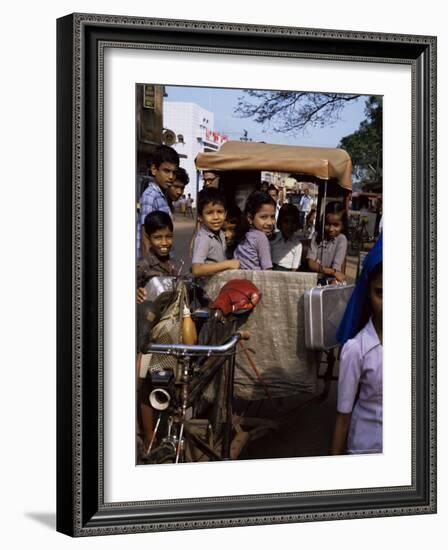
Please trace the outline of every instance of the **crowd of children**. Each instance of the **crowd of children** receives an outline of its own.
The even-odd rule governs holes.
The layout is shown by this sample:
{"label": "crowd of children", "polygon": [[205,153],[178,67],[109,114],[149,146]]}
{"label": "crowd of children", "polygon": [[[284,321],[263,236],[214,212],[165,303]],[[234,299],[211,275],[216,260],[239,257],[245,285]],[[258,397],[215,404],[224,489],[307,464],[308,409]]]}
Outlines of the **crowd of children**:
{"label": "crowd of children", "polygon": [[298,233],[299,227],[298,209],[294,204],[285,203],[279,208],[277,217],[277,205],[273,194],[259,190],[252,192],[247,198],[243,212],[234,204],[227,207],[224,195],[217,189],[209,186],[198,193],[198,216],[199,226],[194,239],[192,261],[192,273],[196,276],[205,276],[229,269],[297,271],[303,269],[318,272],[321,278],[334,279],[340,282],[344,281],[345,259],[347,251],[347,240],[344,234],[345,211],[340,202],[330,202],[327,206],[323,223],[318,223],[303,265],[302,258],[302,236]]}
{"label": "crowd of children", "polygon": [[[316,210],[311,208],[305,217],[294,204],[284,203],[280,207],[276,190],[265,186],[247,196],[243,212],[234,204],[227,204],[224,194],[219,190],[219,174],[204,171],[204,187],[197,195],[197,223],[191,253],[191,271],[194,277],[203,278],[230,269],[296,271],[303,269],[318,273],[320,280],[343,282],[345,278],[345,262],[347,251],[347,239],[344,233],[346,214],[343,204],[332,200],[326,205],[323,217],[316,221]],[[380,403],[382,362],[381,301],[382,284],[380,261],[376,261],[358,295],[368,296],[366,309],[370,313],[344,343],[341,359],[341,370],[337,418],[332,453],[341,453],[347,448],[349,452],[380,452],[382,419]],[[141,197],[137,231],[137,287],[138,323],[146,334],[151,323],[158,315],[146,302],[145,284],[154,276],[173,274],[173,264],[169,255],[173,245],[173,203],[181,198],[189,176],[179,165],[177,153],[169,147],[161,146],[156,150],[151,167],[153,179]],[[144,442],[147,447],[152,430],[152,414],[145,400],[140,399],[140,414],[145,433]],[[139,392],[143,391],[145,375],[140,368],[141,352],[144,346],[138,337]],[[315,228],[304,256],[303,234],[299,234],[299,229]]]}
{"label": "crowd of children", "polygon": [[[344,232],[346,214],[341,202],[331,202],[326,206],[324,219],[317,221],[306,256],[303,261],[302,235],[298,234],[301,220],[299,208],[292,204],[286,203],[279,205],[277,188],[264,182],[260,189],[250,194],[246,201],[243,212],[234,204],[228,204],[219,188],[219,174],[207,170],[204,174],[204,187],[199,193],[197,199],[197,215],[198,223],[192,246],[192,272],[194,276],[201,277],[212,275],[221,271],[231,269],[296,271],[302,269],[314,271],[322,277],[344,281],[344,273],[347,242]],[[189,180],[186,171],[179,167],[179,157],[174,149],[162,145],[156,149],[151,166],[153,180],[141,196],[137,228],[137,258],[148,263],[148,254],[152,261],[160,257],[160,253],[151,241],[145,221],[149,214],[159,211],[172,218],[173,204],[180,199]],[[311,209],[307,227],[314,227],[315,221],[311,219]],[[138,284],[141,299],[143,295],[143,285]]]}

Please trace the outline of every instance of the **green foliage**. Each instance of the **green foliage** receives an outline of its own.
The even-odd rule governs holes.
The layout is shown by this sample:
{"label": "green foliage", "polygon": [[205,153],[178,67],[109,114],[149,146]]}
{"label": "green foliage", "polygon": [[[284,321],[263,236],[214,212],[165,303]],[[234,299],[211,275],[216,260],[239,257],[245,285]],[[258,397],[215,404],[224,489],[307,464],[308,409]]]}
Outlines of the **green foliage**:
{"label": "green foliage", "polygon": [[342,139],[339,146],[347,151],[352,158],[354,179],[363,190],[376,190],[382,187],[382,156],[383,152],[382,141],[382,98],[377,96],[370,96],[366,104],[365,112],[366,116],[366,120],[362,121],[358,130]]}

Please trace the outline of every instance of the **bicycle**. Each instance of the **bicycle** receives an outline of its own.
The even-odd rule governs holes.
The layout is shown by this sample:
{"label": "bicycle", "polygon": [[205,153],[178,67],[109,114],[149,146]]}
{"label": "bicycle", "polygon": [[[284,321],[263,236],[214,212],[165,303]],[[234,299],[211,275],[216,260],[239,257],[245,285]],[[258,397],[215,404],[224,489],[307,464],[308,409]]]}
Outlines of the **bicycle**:
{"label": "bicycle", "polygon": [[[152,344],[147,348],[149,353],[168,355],[176,357],[176,367],[172,369],[163,369],[152,373],[154,388],[149,397],[152,407],[159,412],[152,437],[146,454],[143,458],[144,463],[167,463],[190,462],[205,457],[212,461],[229,460],[231,456],[233,385],[234,379],[236,346],[239,341],[250,337],[248,333],[241,331],[234,334],[224,344],[216,345]],[[215,408],[220,409],[220,414],[210,418],[198,418],[201,411],[200,403],[202,394],[207,386],[224,367],[226,380],[225,390],[218,398]],[[159,433],[166,430],[161,440]]]}

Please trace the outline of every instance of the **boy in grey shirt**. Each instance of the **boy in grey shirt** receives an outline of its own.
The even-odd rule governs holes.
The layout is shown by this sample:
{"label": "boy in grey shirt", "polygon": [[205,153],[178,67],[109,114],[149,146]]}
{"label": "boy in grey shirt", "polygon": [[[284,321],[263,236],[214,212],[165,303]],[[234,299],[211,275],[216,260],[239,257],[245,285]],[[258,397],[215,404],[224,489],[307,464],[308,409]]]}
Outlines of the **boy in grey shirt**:
{"label": "boy in grey shirt", "polygon": [[225,249],[225,236],[222,227],[226,218],[226,213],[224,196],[215,188],[211,187],[201,190],[198,195],[197,206],[198,218],[200,226],[194,240],[192,259],[192,274],[197,277],[208,276],[229,269],[239,269],[239,261],[235,259],[226,260]]}

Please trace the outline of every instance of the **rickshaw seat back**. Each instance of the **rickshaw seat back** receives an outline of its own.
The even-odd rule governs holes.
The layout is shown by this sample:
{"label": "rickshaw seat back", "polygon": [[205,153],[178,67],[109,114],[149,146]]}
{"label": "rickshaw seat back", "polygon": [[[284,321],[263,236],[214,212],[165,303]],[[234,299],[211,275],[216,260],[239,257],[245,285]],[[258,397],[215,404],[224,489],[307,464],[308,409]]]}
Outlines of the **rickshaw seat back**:
{"label": "rickshaw seat back", "polygon": [[[253,283],[262,294],[262,298],[250,315],[243,316],[238,322],[238,329],[250,332],[252,336],[248,345],[250,354],[262,378],[269,389],[272,398],[288,397],[304,393],[312,393],[316,391],[317,379],[317,356],[306,349],[304,343],[304,310],[303,303],[305,290],[317,286],[317,273],[308,273],[254,270],[229,270],[214,275],[207,280],[206,291],[211,300],[216,300],[224,285],[234,279],[244,279]],[[235,381],[234,392],[238,399],[251,400],[266,399],[266,393],[249,364],[245,354],[237,354],[236,359]]]}

